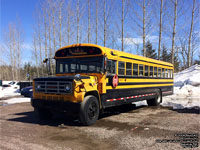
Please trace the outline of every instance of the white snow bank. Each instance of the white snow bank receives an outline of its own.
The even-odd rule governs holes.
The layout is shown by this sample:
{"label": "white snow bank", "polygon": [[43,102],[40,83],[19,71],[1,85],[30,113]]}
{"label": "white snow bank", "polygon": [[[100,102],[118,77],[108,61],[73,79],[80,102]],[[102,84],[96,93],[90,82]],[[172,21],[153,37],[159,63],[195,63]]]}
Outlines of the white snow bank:
{"label": "white snow bank", "polygon": [[194,65],[174,75],[174,94],[170,96],[163,97],[163,103],[160,105],[166,106],[170,106],[174,108],[175,109],[191,108],[194,107],[200,108],[200,65]]}
{"label": "white snow bank", "polygon": [[178,73],[175,73],[174,76],[174,83],[175,87],[179,87],[181,88],[185,85],[200,86],[200,65],[196,65],[198,64],[194,65]]}
{"label": "white snow bank", "polygon": [[2,104],[12,104],[19,103],[30,102],[30,98],[12,98],[8,100],[4,100],[0,101],[4,103]]}

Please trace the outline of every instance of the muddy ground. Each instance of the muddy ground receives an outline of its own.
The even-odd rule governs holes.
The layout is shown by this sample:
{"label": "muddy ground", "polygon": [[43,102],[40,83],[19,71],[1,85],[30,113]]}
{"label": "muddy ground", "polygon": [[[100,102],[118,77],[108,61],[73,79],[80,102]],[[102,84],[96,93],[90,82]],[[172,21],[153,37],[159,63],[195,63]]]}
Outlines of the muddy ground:
{"label": "muddy ground", "polygon": [[[122,150],[147,150],[151,149],[155,150],[184,149],[188,149],[181,146],[180,142],[174,143],[168,141],[167,143],[158,143],[157,140],[171,139],[169,140],[178,139],[173,135],[187,133],[194,134],[200,134],[200,108],[180,110],[172,110],[171,108],[157,107],[150,107],[144,106],[136,107],[133,105],[126,107],[122,107],[112,110],[107,110],[105,114],[99,119],[95,125],[87,127],[81,125],[78,120],[68,117],[60,115],[53,118],[53,120],[45,121],[38,121],[34,114],[33,109],[30,105],[30,103],[22,103],[20,104],[16,104],[0,106],[0,149],[5,150],[9,149],[14,150],[44,150],[48,149],[63,150],[90,150],[94,149],[99,150],[107,150],[111,149]],[[197,149],[199,148],[192,148]]]}

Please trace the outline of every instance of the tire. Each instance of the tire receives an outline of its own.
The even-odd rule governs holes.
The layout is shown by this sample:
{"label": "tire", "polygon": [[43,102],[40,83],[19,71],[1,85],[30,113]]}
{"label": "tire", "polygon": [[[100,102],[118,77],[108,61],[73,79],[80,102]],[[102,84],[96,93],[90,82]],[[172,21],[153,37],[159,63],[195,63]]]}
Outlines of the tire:
{"label": "tire", "polygon": [[52,117],[52,113],[47,109],[38,108],[34,108],[34,110],[36,117],[40,120],[50,120]]}
{"label": "tire", "polygon": [[160,105],[161,101],[162,103],[162,97],[161,92],[159,89],[157,92],[156,90],[156,94],[155,98],[147,100],[147,104],[150,106],[156,106]]}
{"label": "tire", "polygon": [[86,126],[89,126],[95,123],[97,120],[99,116],[99,103],[96,97],[91,95],[89,95],[85,97],[83,102],[81,104],[79,118],[82,124]]}

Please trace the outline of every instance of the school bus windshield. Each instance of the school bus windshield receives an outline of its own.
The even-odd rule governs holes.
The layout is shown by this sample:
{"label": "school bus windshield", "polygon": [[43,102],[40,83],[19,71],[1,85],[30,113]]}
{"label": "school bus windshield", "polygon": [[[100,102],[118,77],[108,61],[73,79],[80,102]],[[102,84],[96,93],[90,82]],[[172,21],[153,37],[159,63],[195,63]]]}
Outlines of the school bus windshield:
{"label": "school bus windshield", "polygon": [[103,71],[103,57],[83,57],[79,58],[73,58],[57,59],[56,62],[56,72],[57,74],[68,73],[99,73]]}

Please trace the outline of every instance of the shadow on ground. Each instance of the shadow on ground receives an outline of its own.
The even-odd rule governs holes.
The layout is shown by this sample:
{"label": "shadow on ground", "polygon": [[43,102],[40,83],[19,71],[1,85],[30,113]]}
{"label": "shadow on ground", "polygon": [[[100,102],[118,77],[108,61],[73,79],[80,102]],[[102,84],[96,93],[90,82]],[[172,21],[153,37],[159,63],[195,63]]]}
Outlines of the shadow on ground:
{"label": "shadow on ground", "polygon": [[194,108],[190,108],[178,109],[172,109],[172,108],[169,110],[175,111],[179,113],[185,113],[196,114],[200,114],[200,108],[198,107],[192,107]]}
{"label": "shadow on ground", "polygon": [[[55,114],[53,118],[50,120],[39,120],[35,114],[34,111],[28,111],[30,112],[25,112],[13,114],[11,114],[15,116],[14,117],[10,119],[7,120],[9,121],[13,121],[27,123],[44,125],[55,126],[63,125],[68,126],[82,126],[78,119],[78,117],[75,117],[62,114]],[[138,112],[140,108],[146,107],[148,106],[142,106],[136,107],[136,105],[132,104],[130,105],[122,106],[106,109],[102,115],[100,115],[98,122],[104,121],[101,119],[115,115],[119,115],[121,113],[136,113]]]}

